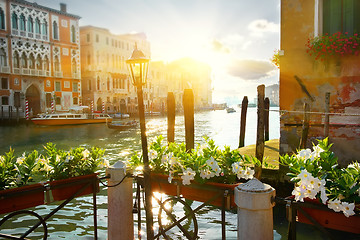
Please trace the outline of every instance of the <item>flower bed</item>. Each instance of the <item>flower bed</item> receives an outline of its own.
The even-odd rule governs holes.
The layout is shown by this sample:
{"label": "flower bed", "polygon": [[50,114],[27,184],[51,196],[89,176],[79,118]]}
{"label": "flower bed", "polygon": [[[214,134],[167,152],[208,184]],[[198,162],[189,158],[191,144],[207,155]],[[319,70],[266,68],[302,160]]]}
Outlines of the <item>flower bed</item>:
{"label": "flower bed", "polygon": [[[255,165],[260,166],[260,161],[253,157],[242,155],[236,150],[230,150],[230,148],[225,146],[224,150],[219,149],[211,139],[206,139],[206,144],[202,146],[199,145],[191,151],[186,151],[186,147],[184,143],[171,143],[168,145],[163,145],[163,137],[159,136],[156,140],[149,145],[149,164],[153,174],[159,174],[152,178],[152,191],[161,191],[174,196],[181,194],[186,198],[203,202],[205,202],[215,195],[228,189],[230,194],[229,202],[231,206],[234,206],[233,195],[231,194],[238,183],[240,179],[249,179],[253,178]],[[128,164],[136,173],[136,170],[142,171],[142,156],[133,155]],[[212,204],[218,206],[222,206],[222,197],[215,200]],[[178,185],[172,184],[175,181]]]}
{"label": "flower bed", "polygon": [[320,59],[322,62],[326,58],[330,56],[338,56],[353,55],[358,56],[360,52],[360,36],[356,33],[350,37],[346,31],[345,33],[337,32],[332,35],[316,36],[318,37],[309,38],[306,44],[307,50],[310,56],[314,56],[316,60]]}
{"label": "flower bed", "polygon": [[356,206],[360,203],[360,163],[354,162],[345,168],[340,168],[337,163],[337,157],[330,150],[331,146],[327,138],[319,141],[318,145],[314,146],[312,151],[308,149],[299,150],[297,154],[291,155],[280,156],[280,163],[289,167],[290,173],[288,173],[295,185],[294,189],[292,193],[296,201],[304,202],[304,199],[316,199],[330,209],[336,212],[341,212],[347,217],[353,216],[359,210]]}
{"label": "flower bed", "polygon": [[[66,189],[66,196],[60,197],[53,196],[55,200],[62,200],[71,196],[78,190],[87,183],[96,181],[97,176],[94,172],[103,167],[108,166],[108,162],[103,157],[104,151],[98,148],[86,149],[82,147],[74,148],[67,151],[56,148],[55,144],[49,143],[44,146],[45,152],[42,154],[35,150],[30,153],[24,153],[19,157],[15,157],[13,149],[3,155],[0,155],[0,213],[18,210],[43,204],[44,202],[44,193],[45,189],[44,184],[37,184],[29,185],[29,184],[42,181],[52,186],[57,183],[65,187],[64,181],[75,180],[80,183],[80,187],[71,186],[73,190]],[[99,191],[97,182],[97,188],[95,184],[92,184],[80,195],[89,194],[95,191]],[[23,203],[15,203],[19,198]],[[54,191],[56,196],[56,187],[51,187]],[[77,179],[90,178],[83,180]],[[69,185],[73,185],[72,181]]]}

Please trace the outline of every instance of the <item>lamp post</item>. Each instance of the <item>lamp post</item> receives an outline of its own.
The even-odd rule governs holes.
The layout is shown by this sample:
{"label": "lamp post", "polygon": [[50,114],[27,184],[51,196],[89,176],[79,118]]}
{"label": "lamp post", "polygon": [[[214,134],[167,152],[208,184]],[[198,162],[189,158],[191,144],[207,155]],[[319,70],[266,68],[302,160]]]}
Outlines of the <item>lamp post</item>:
{"label": "lamp post", "polygon": [[147,74],[148,70],[148,66],[150,59],[146,58],[143,52],[137,49],[137,45],[135,43],[135,47],[131,56],[126,62],[128,66],[131,78],[133,84],[137,89],[138,106],[140,122],[142,147],[144,168],[143,172],[144,176],[145,198],[146,223],[147,233],[147,240],[154,240],[153,221],[152,206],[151,197],[152,199],[151,182],[148,155],[147,139],[146,135],[145,114],[144,107],[142,86],[146,84]]}

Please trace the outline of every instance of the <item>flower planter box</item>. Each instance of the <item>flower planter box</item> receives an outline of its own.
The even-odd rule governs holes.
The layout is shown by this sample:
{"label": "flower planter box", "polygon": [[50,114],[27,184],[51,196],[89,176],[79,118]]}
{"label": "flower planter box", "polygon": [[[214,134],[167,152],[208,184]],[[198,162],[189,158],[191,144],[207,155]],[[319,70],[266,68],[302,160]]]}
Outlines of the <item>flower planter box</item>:
{"label": "flower planter box", "polygon": [[0,191],[0,214],[7,213],[33,207],[44,204],[44,191],[45,189],[43,185],[38,183],[39,184],[34,184],[17,188],[5,190]]}
{"label": "flower planter box", "polygon": [[151,184],[153,192],[159,192],[164,193],[168,195],[175,196],[182,195],[184,198],[201,202],[206,202],[218,195],[220,195],[211,202],[209,204],[220,207],[222,206],[222,193],[226,190],[228,190],[228,196],[225,202],[225,207],[228,208],[235,207],[236,205],[234,201],[234,188],[241,183],[233,184],[226,184],[222,183],[208,182],[204,184],[193,182],[189,185],[182,185],[180,179],[175,179],[172,181],[176,183],[168,183],[168,176],[160,174],[155,174],[151,173]]}
{"label": "flower planter box", "polygon": [[[360,218],[359,214],[347,217],[341,212],[336,212],[326,207],[326,209],[322,209],[305,207],[301,207],[301,209],[311,216],[315,220],[322,226],[324,227],[342,231],[360,234]],[[309,224],[313,223],[300,212],[302,211],[297,211],[298,218],[298,222]],[[325,206],[315,199],[305,199],[305,203],[312,204],[316,207],[317,206]]]}
{"label": "flower planter box", "polygon": [[[76,193],[82,188],[86,185],[90,183],[90,185],[85,188],[80,194],[80,192],[75,196],[77,197],[85,195],[91,194],[94,192],[99,192],[99,183],[97,180],[97,174],[95,173],[93,174],[92,174],[76,177],[66,179],[58,180],[53,181],[49,182],[52,193],[52,194],[54,201],[58,201],[67,199],[74,195]],[[96,187],[95,188],[94,181],[96,185]]]}

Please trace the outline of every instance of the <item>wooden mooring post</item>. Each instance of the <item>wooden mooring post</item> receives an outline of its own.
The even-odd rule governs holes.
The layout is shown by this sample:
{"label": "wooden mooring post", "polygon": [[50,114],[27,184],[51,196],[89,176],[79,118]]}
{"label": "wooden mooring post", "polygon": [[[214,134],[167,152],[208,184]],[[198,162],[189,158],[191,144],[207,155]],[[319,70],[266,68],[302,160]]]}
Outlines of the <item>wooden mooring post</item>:
{"label": "wooden mooring post", "polygon": [[174,93],[172,92],[168,92],[167,99],[167,120],[168,124],[167,135],[167,139],[168,143],[173,142],[174,142],[175,134],[175,100]]}
{"label": "wooden mooring post", "polygon": [[265,141],[269,141],[269,114],[270,102],[268,97],[266,97],[264,101],[264,135]]}
{"label": "wooden mooring post", "polygon": [[324,136],[325,138],[329,136],[329,126],[330,118],[329,120],[330,98],[330,92],[326,92],[325,95],[325,109],[324,126]]}
{"label": "wooden mooring post", "polygon": [[240,128],[239,144],[239,148],[244,147],[245,145],[245,137],[246,123],[246,119],[248,104],[248,100],[247,96],[244,96],[242,103],[241,110]]}
{"label": "wooden mooring post", "polygon": [[255,177],[260,180],[261,178],[262,170],[262,166],[264,151],[264,104],[265,90],[265,86],[260,84],[257,88],[258,95],[257,106],[257,118],[258,116],[257,123],[257,127],[256,148],[255,157],[261,162],[261,166],[256,166],[255,169]]}
{"label": "wooden mooring post", "polygon": [[309,126],[309,115],[310,105],[308,103],[304,103],[304,116],[302,128],[302,133],[299,146],[300,149],[304,149],[306,148],[306,144],[308,136]]}
{"label": "wooden mooring post", "polygon": [[186,89],[184,90],[183,101],[184,112],[185,126],[185,133],[186,147],[187,151],[189,151],[194,148],[194,97],[192,89]]}

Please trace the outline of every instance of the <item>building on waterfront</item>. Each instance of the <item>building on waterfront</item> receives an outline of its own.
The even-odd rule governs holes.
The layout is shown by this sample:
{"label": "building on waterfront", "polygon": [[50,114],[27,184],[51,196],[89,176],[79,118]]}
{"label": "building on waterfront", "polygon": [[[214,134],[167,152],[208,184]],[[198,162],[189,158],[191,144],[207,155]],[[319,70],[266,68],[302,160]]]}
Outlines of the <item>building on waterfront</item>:
{"label": "building on waterfront", "polygon": [[[282,0],[281,5],[281,39],[280,62],[280,108],[282,112],[280,121],[281,125],[280,149],[282,153],[296,150],[299,146],[302,124],[304,103],[308,103],[310,107],[310,126],[307,146],[312,147],[311,141],[316,144],[316,138],[323,138],[327,135],[325,125],[325,113],[328,105],[330,114],[329,119],[329,130],[328,134],[330,142],[334,143],[332,149],[339,158],[339,163],[344,165],[358,159],[360,154],[360,133],[359,129],[360,123],[359,115],[360,111],[360,57],[358,44],[351,39],[358,39],[360,28],[359,14],[360,8],[360,1],[338,1],[328,0],[304,1]],[[313,37],[317,37],[317,47],[311,44]],[[326,93],[330,93],[329,105],[326,104]],[[351,47],[350,51],[347,45]]]}
{"label": "building on waterfront", "polygon": [[78,105],[81,98],[80,49],[79,26],[79,16],[68,13],[65,4],[60,4],[60,10],[53,9],[30,2],[21,0],[0,0],[0,76],[1,80],[0,91],[0,104],[4,111],[17,108],[23,112],[25,108],[25,100],[28,101],[29,110],[34,114],[51,110],[52,101],[55,104],[56,110],[67,110],[74,105]]}
{"label": "building on waterfront", "polygon": [[265,96],[269,98],[270,104],[270,106],[279,106],[279,84],[272,84],[274,85],[266,86],[265,89]]}
{"label": "building on waterfront", "polygon": [[[103,107],[106,112],[111,113],[121,112],[124,113],[133,113],[137,112],[137,102],[135,89],[131,82],[127,68],[126,61],[131,55],[136,42],[138,48],[142,50],[147,57],[151,57],[150,50],[150,44],[146,39],[145,33],[131,34],[125,34],[119,35],[113,34],[107,29],[91,26],[82,26],[80,29],[81,51],[81,61],[83,104],[90,106],[92,103],[95,111],[103,111]],[[149,108],[147,104],[149,96],[148,86],[144,86],[144,98],[146,109]]]}
{"label": "building on waterfront", "polygon": [[172,62],[168,64],[167,68],[169,78],[168,81],[169,87],[169,91],[174,92],[176,104],[177,108],[178,107],[182,106],[182,96],[185,89],[192,89],[194,94],[194,104],[195,110],[209,109],[212,108],[212,87],[211,70],[210,66],[204,63],[195,60],[190,58],[184,58]]}

